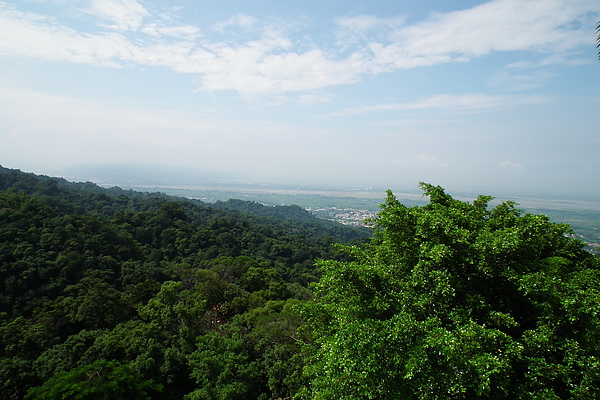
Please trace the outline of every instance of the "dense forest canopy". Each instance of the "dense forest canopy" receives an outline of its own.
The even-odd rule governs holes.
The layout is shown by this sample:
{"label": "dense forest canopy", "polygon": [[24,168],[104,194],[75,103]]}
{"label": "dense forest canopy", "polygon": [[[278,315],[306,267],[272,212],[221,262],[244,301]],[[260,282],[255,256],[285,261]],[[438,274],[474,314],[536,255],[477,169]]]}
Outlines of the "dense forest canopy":
{"label": "dense forest canopy", "polygon": [[455,200],[439,187],[423,184],[422,188],[431,201],[427,206],[409,208],[399,203],[390,191],[375,224],[378,229],[371,244],[364,248],[350,247],[345,250],[355,258],[351,262],[330,260],[320,262],[323,274],[316,288],[315,301],[305,304],[306,331],[311,333],[313,350],[307,354],[306,371],[311,385],[304,388],[304,397],[314,399],[516,399],[591,399],[600,397],[600,273],[598,260],[582,249],[582,243],[568,237],[568,225],[550,223],[546,216],[525,214],[509,201],[488,210],[487,204],[492,197],[481,196],[471,203]]}
{"label": "dense forest canopy", "polygon": [[[313,261],[320,257],[340,257],[332,245],[339,241],[361,241],[372,234],[367,228],[357,229],[321,220],[296,207],[266,207],[259,204],[232,201],[217,206],[156,193],[142,193],[115,188],[103,189],[91,183],[73,183],[63,180],[3,169],[0,173],[0,339],[0,398],[23,398],[31,387],[41,387],[28,393],[31,398],[58,398],[68,391],[110,390],[100,382],[115,381],[123,394],[135,389],[155,398],[248,398],[250,392],[257,398],[287,397],[300,386],[302,362],[298,360],[300,342],[292,338],[301,319],[290,310],[294,304],[312,297],[307,284],[318,280]],[[222,387],[200,373],[210,358],[207,352],[214,352],[210,368],[222,382]],[[89,372],[101,370],[108,375],[99,377],[97,388],[81,381]],[[243,385],[239,372],[225,371],[243,369],[249,375]],[[222,365],[223,372],[214,372],[217,364]]]}
{"label": "dense forest canopy", "polygon": [[371,229],[348,227],[317,219],[299,207],[273,207],[237,200],[210,204],[154,193],[141,193],[0,169],[0,399],[113,399],[248,399],[531,398],[599,398],[600,379],[599,340],[600,282],[598,259],[582,249],[582,243],[567,236],[569,226],[552,223],[544,216],[523,213],[510,201],[489,209],[485,195],[470,203],[455,200],[440,187],[422,185],[429,205],[407,208],[390,193]]}

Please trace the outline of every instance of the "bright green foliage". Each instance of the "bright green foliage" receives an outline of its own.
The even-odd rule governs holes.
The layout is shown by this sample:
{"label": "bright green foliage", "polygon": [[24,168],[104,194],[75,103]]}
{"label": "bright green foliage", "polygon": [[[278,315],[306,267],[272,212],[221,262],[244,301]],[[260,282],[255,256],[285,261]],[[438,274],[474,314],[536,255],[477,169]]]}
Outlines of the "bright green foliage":
{"label": "bright green foliage", "polygon": [[305,372],[311,382],[300,397],[314,399],[501,399],[600,398],[600,270],[598,260],[582,250],[582,243],[567,237],[569,226],[551,223],[546,216],[524,214],[510,202],[502,203],[489,211],[487,205],[491,198],[482,196],[472,203],[457,201],[437,187],[422,183],[422,188],[431,201],[427,206],[406,208],[389,192],[380,214],[373,222],[377,231],[371,244],[364,249],[345,248],[356,259],[352,262],[320,261],[323,277],[316,286],[316,302],[303,310],[314,340],[306,348]]}
{"label": "bright green foliage", "polygon": [[118,362],[101,360],[89,365],[79,367],[67,372],[61,372],[45,382],[43,386],[32,388],[25,398],[35,400],[74,400],[78,399],[93,400],[106,400],[121,399],[144,400],[149,399],[149,393],[160,391],[160,387],[148,380],[143,380],[141,376],[130,369],[126,365],[122,365]]}

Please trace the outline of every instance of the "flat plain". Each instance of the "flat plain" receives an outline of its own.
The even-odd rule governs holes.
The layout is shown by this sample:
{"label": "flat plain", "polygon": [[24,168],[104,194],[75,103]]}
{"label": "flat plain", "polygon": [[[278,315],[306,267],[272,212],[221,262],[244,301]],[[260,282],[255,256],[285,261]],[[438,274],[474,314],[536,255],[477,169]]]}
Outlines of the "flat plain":
{"label": "flat plain", "polygon": [[[361,224],[362,218],[374,216],[385,198],[385,189],[354,187],[319,187],[261,184],[238,182],[228,182],[215,184],[193,185],[179,184],[175,185],[166,183],[147,185],[117,185],[125,189],[153,192],[157,191],[173,195],[200,200],[210,203],[227,200],[232,198],[257,202],[266,205],[297,205],[306,209],[320,217],[350,224]],[[600,245],[600,200],[588,199],[567,199],[556,196],[543,198],[530,195],[497,194],[490,204],[491,207],[502,201],[515,201],[524,212],[547,215],[553,222],[569,224],[573,229],[575,235],[588,244],[588,248],[595,252]],[[392,190],[400,202],[408,206],[424,205],[427,201],[418,190],[402,189],[400,191]],[[466,193],[455,193],[448,191],[455,198],[466,201],[472,201],[478,194]],[[115,186],[104,183],[103,186]]]}

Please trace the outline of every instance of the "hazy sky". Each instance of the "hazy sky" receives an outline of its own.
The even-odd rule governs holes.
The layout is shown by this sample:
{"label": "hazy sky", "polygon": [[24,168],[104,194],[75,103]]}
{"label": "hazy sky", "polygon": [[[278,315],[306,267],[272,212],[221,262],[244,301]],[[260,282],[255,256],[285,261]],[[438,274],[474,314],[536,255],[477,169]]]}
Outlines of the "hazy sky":
{"label": "hazy sky", "polygon": [[354,184],[391,187],[412,186],[423,180],[449,188],[579,191],[600,194],[600,66],[595,41],[600,8],[599,0],[495,0],[489,1],[343,0],[293,1],[273,0],[23,0],[0,2],[0,165],[49,175],[73,166],[96,162],[156,164],[288,182]]}

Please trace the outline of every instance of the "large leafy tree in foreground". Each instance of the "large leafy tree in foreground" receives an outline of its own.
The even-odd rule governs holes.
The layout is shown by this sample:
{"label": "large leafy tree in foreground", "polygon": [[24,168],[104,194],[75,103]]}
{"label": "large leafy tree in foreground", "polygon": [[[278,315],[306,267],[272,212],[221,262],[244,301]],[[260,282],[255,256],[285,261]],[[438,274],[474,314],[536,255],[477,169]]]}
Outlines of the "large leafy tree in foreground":
{"label": "large leafy tree in foreground", "polygon": [[353,262],[321,261],[322,278],[316,287],[316,300],[303,310],[314,340],[304,348],[309,358],[304,369],[311,383],[301,397],[314,399],[515,399],[600,398],[600,270],[598,260],[582,249],[582,243],[569,237],[570,228],[566,225],[551,223],[546,216],[524,214],[511,202],[504,202],[489,210],[488,203],[493,198],[481,196],[471,203],[456,200],[439,187],[421,184],[431,203],[422,207],[405,207],[390,192],[374,225],[377,231],[372,243],[364,249],[346,248],[354,257]]}

